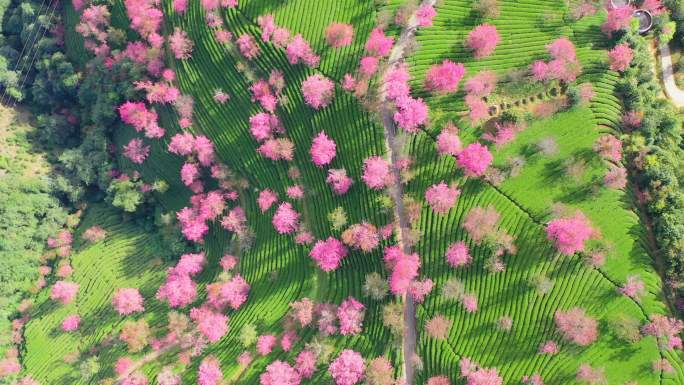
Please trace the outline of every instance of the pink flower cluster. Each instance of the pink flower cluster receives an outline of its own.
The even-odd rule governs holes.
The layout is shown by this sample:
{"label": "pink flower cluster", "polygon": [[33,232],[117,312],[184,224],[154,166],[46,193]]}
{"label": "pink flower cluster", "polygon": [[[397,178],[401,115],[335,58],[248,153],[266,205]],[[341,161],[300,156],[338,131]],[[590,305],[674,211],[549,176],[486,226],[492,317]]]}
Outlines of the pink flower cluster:
{"label": "pink flower cluster", "polygon": [[128,158],[135,164],[142,164],[149,155],[150,151],[150,146],[144,145],[142,139],[136,138],[131,140],[128,144],[124,145],[123,150],[123,154]]}
{"label": "pink flower cluster", "polygon": [[660,344],[664,345],[668,349],[682,349],[682,341],[679,335],[684,328],[684,322],[675,318],[669,318],[663,315],[651,315],[651,321],[642,328],[644,334],[653,336],[657,338]]}
{"label": "pink flower cluster", "polygon": [[129,315],[138,312],[143,312],[145,309],[143,305],[143,298],[138,290],[134,288],[121,288],[116,291],[112,300],[112,304],[119,314],[124,315]]}
{"label": "pink flower cluster", "polygon": [[361,332],[362,328],[362,324],[365,314],[365,306],[354,298],[350,297],[341,303],[337,310],[337,315],[339,322],[339,331],[341,335],[355,335]]}
{"label": "pink flower cluster", "polygon": [[175,26],[174,33],[168,36],[168,41],[169,47],[173,53],[176,59],[184,60],[190,58],[192,52],[193,46],[193,42],[188,38],[187,33],[180,28]]}
{"label": "pink flower cluster", "polygon": [[610,70],[622,72],[626,70],[630,64],[633,58],[633,51],[627,43],[623,43],[616,46],[608,52]]}
{"label": "pink flower cluster", "polygon": [[301,382],[301,375],[291,366],[287,363],[279,360],[276,360],[267,366],[265,372],[260,375],[260,385],[299,385]]}
{"label": "pink flower cluster", "polygon": [[123,122],[132,126],[138,132],[144,131],[147,138],[159,138],[164,136],[165,132],[157,123],[158,119],[157,113],[153,110],[148,110],[146,106],[143,102],[133,102],[127,101],[118,108],[120,117]]}
{"label": "pink flower cluster", "polygon": [[425,88],[430,91],[435,91],[446,94],[456,92],[460,81],[465,73],[465,66],[461,63],[455,63],[449,60],[445,59],[442,63],[433,65],[426,73]]}
{"label": "pink flower cluster", "polygon": [[261,191],[257,199],[257,203],[259,207],[261,212],[263,213],[269,210],[272,206],[272,205],[278,201],[278,197],[277,193],[267,188]]}
{"label": "pink flower cluster", "polygon": [[302,82],[301,88],[304,99],[307,104],[315,109],[323,108],[329,105],[333,98],[335,85],[331,80],[324,76],[319,74],[310,75],[310,76]]}
{"label": "pink flower cluster", "polygon": [[110,25],[110,12],[106,5],[91,5],[83,11],[80,18],[80,22],[74,29],[85,38],[84,47],[92,52],[97,56],[106,57],[110,52],[110,48],[107,42],[108,36],[107,32]]}
{"label": "pink flower cluster", "polygon": [[595,234],[595,230],[592,228],[591,224],[584,214],[578,211],[573,216],[564,218],[558,218],[549,222],[546,229],[547,239],[553,241],[560,253],[567,255],[571,255],[577,252],[585,251],[585,242]]}
{"label": "pink flower cluster", "polygon": [[322,131],[313,139],[310,151],[311,157],[314,164],[319,167],[322,167],[328,164],[333,160],[336,155],[336,143],[325,134],[326,133]]}
{"label": "pink flower cluster", "polygon": [[318,265],[323,271],[328,272],[336,270],[339,266],[342,259],[346,257],[348,251],[342,242],[330,236],[325,240],[318,240],[308,255],[318,264]]}
{"label": "pink flower cluster", "polygon": [[337,195],[345,195],[353,183],[353,181],[347,174],[345,169],[328,169],[328,175],[326,179],[326,182],[331,185],[333,192]]}
{"label": "pink flower cluster", "polygon": [[393,116],[395,123],[401,128],[409,132],[413,133],[417,132],[418,127],[426,123],[428,116],[428,107],[421,98],[415,99],[410,96],[410,88],[408,84],[410,77],[405,63],[402,63],[385,72],[383,79],[384,85],[384,92],[388,101],[393,102],[397,110]]}
{"label": "pink flower cluster", "polygon": [[341,237],[343,242],[348,246],[365,252],[370,252],[378,246],[380,241],[380,236],[376,227],[376,226],[366,222],[352,225],[342,233]]}
{"label": "pink flower cluster", "polygon": [[532,63],[531,67],[531,71],[534,78],[539,81],[558,80],[569,83],[575,80],[581,71],[581,66],[576,56],[575,48],[572,42],[567,37],[562,37],[545,46],[551,56],[552,60],[548,62],[538,60]]}
{"label": "pink flower cluster", "polygon": [[503,379],[499,376],[496,368],[484,368],[474,363],[468,357],[463,357],[459,363],[461,373],[461,377],[467,378],[467,385],[503,385]]}
{"label": "pink flower cluster", "polygon": [[[287,57],[290,64],[295,65],[302,62],[311,68],[317,67],[321,59],[312,49],[308,41],[305,40],[301,34],[297,34],[293,38],[287,29],[276,25],[274,19],[273,15],[264,15],[259,17],[257,21],[262,31],[261,36],[262,40],[266,42],[272,42],[278,47],[285,48]],[[345,45],[347,36],[345,31],[340,36],[339,42],[335,41],[341,45]],[[334,28],[331,34],[337,35],[338,30]]]}
{"label": "pink flower cluster", "polygon": [[68,332],[74,331],[78,329],[80,322],[81,318],[77,315],[70,315],[65,318],[61,323],[61,327],[63,331]]}
{"label": "pink flower cluster", "polygon": [[223,374],[220,368],[218,360],[213,356],[208,356],[203,359],[199,366],[197,380],[199,385],[218,385],[222,383],[223,378]]}
{"label": "pink flower cluster", "polygon": [[207,290],[208,294],[207,303],[219,311],[223,311],[227,306],[236,311],[244,302],[247,301],[250,289],[250,285],[243,277],[238,274],[233,276],[231,279],[224,283],[219,282],[209,285]]}
{"label": "pink flower cluster", "polygon": [[355,385],[363,380],[365,371],[365,363],[361,354],[349,349],[345,349],[340,354],[329,366],[328,371],[337,385]]}
{"label": "pink flower cluster", "polygon": [[584,309],[577,307],[564,311],[558,310],[555,314],[555,320],[557,328],[565,338],[581,346],[586,346],[594,342],[598,336],[598,324],[596,320],[586,315]]}
{"label": "pink flower cluster", "polygon": [[[176,217],[181,226],[181,231],[188,240],[195,242],[201,242],[209,229],[207,223],[216,219],[220,216],[225,207],[225,194],[218,190],[214,190],[204,194],[195,194],[190,198],[191,207],[185,207],[176,213]],[[228,215],[222,219],[222,225],[232,219],[230,231],[239,232],[243,229],[246,220],[241,208],[237,207],[229,211]]]}
{"label": "pink flower cluster", "polygon": [[605,22],[601,26],[601,31],[609,36],[612,36],[612,33],[620,30],[624,30],[629,29],[635,8],[630,5],[615,8],[611,7],[608,10],[608,14]]}
{"label": "pink flower cluster", "polygon": [[473,95],[479,97],[483,97],[487,96],[492,93],[495,87],[497,82],[496,73],[492,71],[481,71],[467,80],[465,83],[465,90],[468,94]]}
{"label": "pink flower cluster", "polygon": [[299,224],[300,214],[292,207],[291,203],[287,202],[282,202],[278,207],[272,219],[272,223],[277,232],[281,234],[290,234],[295,232],[299,228]]}
{"label": "pink flower cluster", "polygon": [[192,308],[190,311],[190,318],[197,323],[197,330],[211,342],[216,342],[222,338],[228,331],[228,317],[207,307],[202,307],[198,308]]}
{"label": "pink flower cluster", "polygon": [[167,275],[166,282],[160,286],[156,294],[158,300],[167,302],[171,308],[184,307],[191,303],[196,299],[197,293],[196,284],[191,277],[197,274],[203,269],[205,262],[204,252],[195,254],[186,254],[182,255],[177,265],[167,271]]}
{"label": "pink flower cluster", "polygon": [[525,127],[524,124],[517,124],[513,122],[508,121],[506,122],[495,122],[494,131],[490,131],[486,132],[482,135],[482,139],[492,142],[496,148],[501,148],[506,144],[514,140],[518,132],[522,131]]}
{"label": "pink flower cluster", "polygon": [[462,149],[462,144],[460,139],[458,136],[458,130],[455,126],[451,125],[447,125],[440,133],[437,137],[436,144],[438,153],[443,156],[447,155],[456,156],[459,154]]}
{"label": "pink flower cluster", "polygon": [[390,52],[394,43],[394,38],[390,36],[388,37],[381,28],[374,28],[371,32],[365,46],[366,51],[373,56],[382,57],[388,56]]}
{"label": "pink flower cluster", "polygon": [[440,214],[446,214],[456,203],[456,199],[460,194],[460,190],[455,187],[450,187],[443,181],[438,184],[435,184],[428,188],[425,193],[425,198],[428,203],[434,212]]}
{"label": "pink flower cluster", "polygon": [[448,263],[455,268],[467,265],[472,262],[472,258],[469,252],[467,245],[463,241],[459,241],[461,242],[452,243],[448,248],[445,254]]}
{"label": "pink flower cluster", "polygon": [[593,149],[596,152],[603,158],[616,162],[619,162],[622,158],[622,141],[621,141],[612,135],[607,134],[599,137],[594,144]]}
{"label": "pink flower cluster", "polygon": [[76,283],[64,281],[57,281],[53,286],[51,290],[50,297],[51,299],[59,302],[65,305],[71,303],[75,298],[77,294],[80,286]]}
{"label": "pink flower cluster", "polygon": [[406,294],[412,281],[418,277],[420,266],[421,265],[420,258],[417,253],[406,254],[397,246],[390,246],[385,248],[384,253],[384,260],[386,268],[390,273],[389,285],[392,293],[396,295],[401,295]]}
{"label": "pink flower cluster", "polygon": [[389,186],[392,182],[393,177],[390,168],[390,164],[384,159],[378,156],[373,156],[364,160],[363,169],[363,174],[361,179],[365,182],[368,187],[375,190],[379,190]]}
{"label": "pink flower cluster", "polygon": [[471,176],[478,177],[483,175],[493,160],[493,157],[487,147],[475,141],[463,149],[457,156],[457,165],[463,169],[466,176]]}
{"label": "pink flower cluster", "polygon": [[495,26],[485,23],[474,28],[468,35],[465,42],[465,46],[473,51],[475,59],[480,59],[485,57],[491,55],[494,50],[500,41],[500,36]]}
{"label": "pink flower cluster", "polygon": [[339,48],[350,45],[352,41],[354,33],[353,25],[348,24],[333,22],[326,28],[325,32],[326,40],[327,44],[334,48]]}

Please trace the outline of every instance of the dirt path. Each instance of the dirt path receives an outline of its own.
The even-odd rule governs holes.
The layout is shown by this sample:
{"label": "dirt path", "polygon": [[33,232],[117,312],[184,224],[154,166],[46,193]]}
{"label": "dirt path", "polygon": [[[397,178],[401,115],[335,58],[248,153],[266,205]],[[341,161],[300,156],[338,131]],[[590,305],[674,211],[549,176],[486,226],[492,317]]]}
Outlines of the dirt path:
{"label": "dirt path", "polygon": [[663,44],[659,46],[660,59],[664,88],[667,95],[674,105],[679,108],[684,106],[684,91],[677,86],[674,79],[673,68],[669,46],[668,44]]}
{"label": "dirt path", "polygon": [[[395,232],[397,236],[398,243],[404,253],[411,253],[410,247],[403,242],[405,236],[404,232],[410,227],[403,201],[403,189],[399,170],[394,166],[397,162],[399,157],[399,150],[396,139],[397,128],[393,119],[393,107],[388,101],[383,87],[380,96],[380,105],[381,119],[384,129],[385,143],[395,179],[390,193],[394,201],[395,215],[397,219]],[[415,304],[410,297],[405,295],[403,299],[404,303],[403,322],[404,320],[403,349],[404,365],[403,378],[409,385],[413,383],[414,371],[412,360],[416,353],[417,338]],[[406,47],[411,41],[418,27],[418,21],[414,12],[411,16],[407,26],[403,29],[397,42],[394,46],[389,56],[387,69],[379,76],[382,80],[385,74],[392,69],[404,59]],[[436,0],[424,0],[420,5],[435,5]]]}

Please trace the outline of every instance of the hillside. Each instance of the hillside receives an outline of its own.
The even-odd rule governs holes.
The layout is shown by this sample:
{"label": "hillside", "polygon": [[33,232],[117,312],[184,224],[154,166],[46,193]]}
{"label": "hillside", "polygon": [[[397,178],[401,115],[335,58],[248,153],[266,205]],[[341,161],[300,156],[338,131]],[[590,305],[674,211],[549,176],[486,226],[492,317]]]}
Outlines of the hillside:
{"label": "hillside", "polygon": [[[79,79],[76,92],[67,80],[62,83],[70,107],[52,106],[51,116],[69,121],[69,144],[57,150],[57,174],[69,180],[56,195],[83,208],[78,227],[52,228],[43,267],[45,288],[30,296],[34,305],[20,312],[24,322],[18,357],[6,356],[4,364],[20,363],[22,371],[5,370],[20,385],[80,384],[175,385],[181,383],[287,385],[305,384],[368,385],[633,384],[684,385],[684,369],[677,304],[684,268],[678,159],[682,125],[658,88],[646,46],[667,32],[664,15],[647,37],[637,34],[630,12],[589,2],[554,2],[547,0],[306,1],[118,0],[111,2],[65,3],[60,10],[67,70],[36,69],[35,83],[42,87],[55,79]],[[29,178],[51,173],[50,166],[16,157],[4,163]],[[639,6],[667,16],[674,4],[648,1]],[[0,130],[5,154],[20,151]],[[47,103],[34,88],[28,104]],[[29,143],[37,141],[19,136],[12,142]]]}

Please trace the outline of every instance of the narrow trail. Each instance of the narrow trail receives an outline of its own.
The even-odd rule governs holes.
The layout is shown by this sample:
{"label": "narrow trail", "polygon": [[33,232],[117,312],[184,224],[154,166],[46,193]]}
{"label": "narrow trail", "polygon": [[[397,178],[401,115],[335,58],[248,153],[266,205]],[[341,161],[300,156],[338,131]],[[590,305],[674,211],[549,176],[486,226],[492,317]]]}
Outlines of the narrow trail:
{"label": "narrow trail", "polygon": [[178,346],[178,343],[173,343],[162,348],[158,350],[147,353],[143,358],[139,360],[134,362],[126,371],[116,378],[116,384],[121,385],[126,378],[131,374],[140,369],[146,364],[154,361],[165,353],[169,351]]}
{"label": "narrow trail", "polygon": [[674,79],[673,68],[669,46],[668,44],[661,44],[659,47],[660,60],[664,87],[666,93],[668,97],[675,106],[679,108],[684,107],[684,91],[677,86]]}
{"label": "narrow trail", "polygon": [[[404,253],[411,253],[411,249],[403,240],[405,236],[404,231],[410,227],[403,201],[403,190],[400,173],[396,165],[399,158],[399,150],[396,137],[397,129],[393,119],[393,106],[388,102],[384,86],[379,97],[381,120],[384,130],[385,144],[392,167],[394,181],[390,193],[394,203],[396,222],[396,230],[398,244]],[[416,354],[417,337],[416,318],[416,305],[410,296],[404,295],[403,323],[404,322],[402,341],[403,349],[403,378],[408,385],[413,384],[414,373],[413,358]],[[415,10],[407,25],[402,31],[397,42],[392,49],[384,72],[380,75],[380,79],[384,78],[388,71],[390,71],[404,59],[406,47],[411,41],[418,27],[418,21]],[[424,0],[420,5],[435,5],[436,0]]]}

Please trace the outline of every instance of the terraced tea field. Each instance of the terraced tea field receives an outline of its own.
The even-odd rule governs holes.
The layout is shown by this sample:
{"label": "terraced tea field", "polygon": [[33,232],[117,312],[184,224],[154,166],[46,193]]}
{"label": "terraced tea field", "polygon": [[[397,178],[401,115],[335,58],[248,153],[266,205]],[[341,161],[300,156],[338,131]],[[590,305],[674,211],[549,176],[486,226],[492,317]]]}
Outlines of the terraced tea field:
{"label": "terraced tea field", "polygon": [[[417,28],[414,47],[401,58],[408,64],[412,96],[424,98],[430,109],[430,122],[415,133],[398,132],[402,155],[412,158],[409,181],[384,191],[369,189],[362,180],[364,159],[374,156],[388,157],[386,139],[398,128],[383,124],[379,110],[337,87],[329,107],[317,110],[306,104],[300,84],[312,74],[322,74],[339,84],[347,73],[355,72],[372,28],[405,4],[401,1],[343,0],[241,0],[236,8],[219,8],[216,12],[234,36],[249,35],[255,39],[261,54],[248,62],[233,44],[221,44],[205,21],[206,13],[200,1],[189,1],[186,13],[175,12],[172,0],[162,0],[165,33],[180,27],[194,44],[190,60],[176,60],[168,53],[166,66],[175,70],[174,86],[194,100],[193,123],[186,131],[212,139],[218,159],[242,182],[239,201],[254,236],[252,247],[238,252],[236,237],[214,222],[199,248],[207,254],[207,268],[195,278],[200,292],[196,305],[207,298],[205,286],[220,277],[219,259],[226,253],[239,253],[240,273],[251,286],[248,302],[230,316],[229,333],[201,353],[218,357],[225,379],[236,384],[258,384],[267,366],[275,360],[292,362],[307,345],[322,338],[313,328],[303,331],[291,349],[257,357],[247,368],[236,361],[243,349],[239,340],[246,324],[256,326],[260,334],[281,335],[291,302],[304,298],[338,304],[352,295],[366,306],[361,334],[326,337],[333,359],[343,349],[354,349],[368,360],[384,354],[393,363],[395,376],[403,377],[409,364],[416,371],[409,384],[425,384],[431,376],[447,375],[453,384],[461,384],[459,361],[466,356],[486,368],[496,368],[505,384],[519,384],[523,376],[542,375],[546,384],[575,384],[578,367],[585,363],[604,369],[609,384],[684,385],[684,364],[681,351],[664,349],[652,335],[628,345],[619,339],[609,321],[622,314],[644,323],[670,311],[663,296],[663,281],[653,265],[657,245],[652,244],[631,184],[624,189],[607,189],[601,182],[610,165],[591,149],[601,134],[621,135],[622,105],[615,88],[619,75],[606,65],[609,43],[599,27],[606,17],[604,10],[576,21],[566,19],[567,4],[549,0],[499,0],[500,17],[486,21],[496,27],[502,39],[492,55],[477,61],[463,43],[471,29],[484,22],[469,0],[439,0],[432,26]],[[44,385],[92,383],[113,376],[114,361],[126,353],[123,344],[102,342],[116,333],[124,320],[109,304],[116,287],[139,287],[146,301],[145,318],[161,331],[170,308],[153,298],[172,262],[162,262],[154,254],[156,238],[103,203],[89,207],[77,233],[71,263],[81,290],[75,303],[57,307],[43,289],[26,329],[22,360],[27,372]],[[545,118],[533,117],[512,142],[499,149],[491,145],[494,166],[504,169],[513,156],[525,161],[520,172],[499,182],[465,175],[453,157],[437,155],[436,137],[449,121],[457,123],[464,146],[479,139],[484,130],[466,120],[465,90],[445,95],[426,91],[423,85],[430,67],[446,59],[465,64],[465,80],[481,70],[494,70],[501,80],[497,90],[511,89],[510,71],[527,69],[534,60],[548,57],[546,45],[563,36],[573,42],[583,70],[576,83],[591,83],[596,94],[586,106],[574,107]],[[282,198],[295,183],[303,187],[305,198],[291,202],[314,239],[341,238],[342,230],[332,228],[327,214],[342,206],[349,224],[368,222],[379,228],[397,221],[393,207],[407,203],[416,219],[412,234],[419,234],[412,249],[420,256],[420,276],[434,281],[434,290],[415,308],[416,328],[395,336],[383,322],[383,305],[410,301],[406,295],[374,300],[363,294],[365,277],[374,271],[387,278],[382,248],[396,244],[390,236],[370,253],[352,249],[336,271],[324,273],[309,256],[311,246],[297,244],[291,236],[279,234],[272,225],[272,212],[262,213],[257,203],[259,192],[269,187]],[[121,170],[139,170],[144,181],[165,180],[170,190],[156,196],[164,212],[180,211],[192,194],[178,176],[183,159],[166,151],[171,137],[182,130],[173,107],[155,105],[166,137],[152,143],[150,156],[141,166],[119,156]],[[294,148],[292,161],[270,161],[256,151],[259,145],[250,132],[249,117],[264,110],[253,99],[249,88],[257,79],[267,79],[272,70],[282,70],[285,82],[276,111]],[[583,254],[561,255],[547,238],[546,230],[555,202],[584,212],[608,246],[606,263],[595,268],[585,263]],[[491,205],[502,215],[497,227],[511,235],[518,252],[503,254],[504,271],[490,272],[491,247],[475,242],[462,225],[472,209]],[[316,69],[290,64],[285,50],[262,40],[257,17],[273,13],[277,24],[302,35],[322,58]],[[337,154],[328,168],[344,168],[355,182],[347,194],[337,197],[326,182],[327,170],[311,162],[312,137],[323,130],[337,144]],[[598,340],[587,347],[569,343],[555,327],[554,313],[579,306],[599,322]],[[436,214],[424,200],[426,189],[440,181],[455,182],[461,191],[455,206],[444,214]],[[521,89],[513,93],[495,92],[489,105],[504,105],[541,94],[543,102],[562,89],[556,84]],[[440,294],[447,280],[457,277],[477,299],[477,313]],[[79,15],[68,5],[64,16],[66,49],[71,58],[84,58],[83,40],[73,29]],[[353,43],[335,50],[326,43],[325,30],[332,21],[354,25]],[[78,375],[78,364],[64,362],[63,357],[75,351],[98,356],[102,367],[92,380]],[[469,247],[473,263],[457,269],[444,258],[448,246],[462,240]],[[425,335],[425,323],[439,314],[454,322],[443,342]],[[634,274],[645,282],[645,291],[639,302],[617,291]],[[97,223],[109,233],[105,241],[92,245],[82,244],[78,234]],[[79,332],[67,334],[58,331],[63,317],[76,312],[83,318]],[[111,5],[113,27],[130,29],[123,1]],[[197,383],[200,358],[182,366],[182,383]],[[332,384],[326,361],[304,384]],[[142,368],[151,379],[174,358],[162,357]],[[119,148],[139,135],[130,127],[117,132],[114,142]],[[582,174],[575,179],[566,175],[567,159],[582,160]],[[407,357],[401,345],[412,333],[418,336],[415,357]],[[537,149],[539,141],[551,137],[558,149],[547,157]],[[538,354],[540,345],[549,340],[558,341],[559,354]],[[531,283],[542,275],[553,283],[540,295]],[[673,371],[652,370],[653,362],[666,357]],[[224,105],[214,101],[215,90],[223,90],[231,97]],[[513,324],[507,332],[496,325],[502,317],[509,317]],[[393,24],[387,32],[398,39],[403,27]],[[411,199],[385,203],[398,191]],[[407,236],[408,230],[394,226],[395,239]],[[382,79],[373,79],[370,87],[379,87]],[[301,177],[290,177],[295,166]]]}

